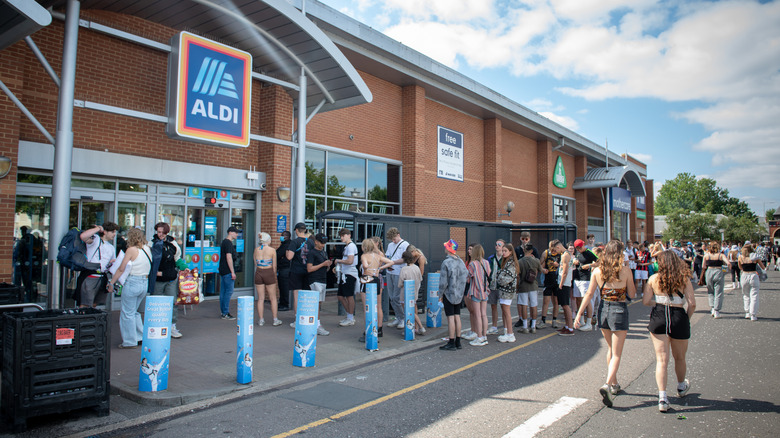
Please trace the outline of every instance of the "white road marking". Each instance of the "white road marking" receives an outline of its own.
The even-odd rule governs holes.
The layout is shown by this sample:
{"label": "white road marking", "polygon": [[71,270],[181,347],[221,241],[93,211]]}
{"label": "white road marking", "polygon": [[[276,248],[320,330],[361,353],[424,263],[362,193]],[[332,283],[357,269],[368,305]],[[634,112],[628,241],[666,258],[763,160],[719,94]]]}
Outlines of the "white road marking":
{"label": "white road marking", "polygon": [[581,405],[585,403],[588,399],[569,397],[564,396],[554,403],[538,413],[516,428],[504,436],[504,438],[525,438],[534,436],[565,416]]}

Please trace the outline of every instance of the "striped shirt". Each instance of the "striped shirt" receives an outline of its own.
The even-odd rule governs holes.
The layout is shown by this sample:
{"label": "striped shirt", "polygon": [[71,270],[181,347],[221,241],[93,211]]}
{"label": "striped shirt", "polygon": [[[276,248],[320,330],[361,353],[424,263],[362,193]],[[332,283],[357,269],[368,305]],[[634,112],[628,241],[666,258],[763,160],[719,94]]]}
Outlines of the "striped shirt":
{"label": "striped shirt", "polygon": [[489,294],[488,287],[485,280],[486,278],[486,273],[489,269],[488,261],[482,259],[478,261],[475,260],[470,262],[468,268],[470,283],[469,296],[481,301],[487,300],[488,294]]}

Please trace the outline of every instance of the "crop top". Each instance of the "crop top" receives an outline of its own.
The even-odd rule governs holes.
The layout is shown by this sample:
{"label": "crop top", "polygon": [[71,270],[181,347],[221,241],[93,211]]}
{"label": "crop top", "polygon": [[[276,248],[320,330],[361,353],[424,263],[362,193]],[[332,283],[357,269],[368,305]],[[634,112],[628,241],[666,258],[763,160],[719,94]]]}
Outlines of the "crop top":
{"label": "crop top", "polygon": [[681,305],[684,303],[683,296],[678,293],[672,297],[670,297],[667,295],[655,295],[654,297],[656,304],[665,305]]}
{"label": "crop top", "polygon": [[708,268],[711,267],[720,267],[723,265],[723,261],[720,259],[707,259],[705,260],[705,264]]}
{"label": "crop top", "polygon": [[272,259],[256,259],[256,263],[258,268],[272,267],[273,261]]}
{"label": "crop top", "polygon": [[754,263],[742,263],[742,271],[745,272],[752,272],[756,271],[757,263],[753,262]]}
{"label": "crop top", "polygon": [[602,300],[606,301],[610,301],[619,302],[626,301],[626,287],[618,288],[605,287],[603,284],[600,288]]}

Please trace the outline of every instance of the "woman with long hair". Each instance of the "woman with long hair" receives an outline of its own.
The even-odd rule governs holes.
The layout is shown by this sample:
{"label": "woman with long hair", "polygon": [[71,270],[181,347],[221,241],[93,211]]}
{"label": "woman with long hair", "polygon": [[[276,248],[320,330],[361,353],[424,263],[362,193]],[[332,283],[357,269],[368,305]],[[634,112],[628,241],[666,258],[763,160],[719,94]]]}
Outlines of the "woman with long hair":
{"label": "woman with long hair", "polygon": [[757,321],[757,317],[760,281],[757,272],[757,267],[765,268],[761,260],[752,257],[750,244],[743,246],[741,254],[738,260],[739,267],[742,272],[740,280],[741,282],[741,289],[745,314],[745,318],[753,321]]}
{"label": "woman with long hair", "polygon": [[728,259],[730,263],[732,283],[732,289],[735,290],[740,287],[740,270],[738,262],[740,253],[739,248],[736,244],[732,245],[728,254]]}
{"label": "woman with long hair", "polygon": [[[360,258],[360,264],[362,272],[361,283],[361,295],[365,304],[366,302],[366,284],[377,284],[377,333],[378,337],[383,337],[383,324],[382,293],[380,273],[383,270],[393,265],[393,262],[385,256],[383,252],[377,250],[376,243],[373,238],[363,240],[361,245],[363,253]],[[365,342],[365,332],[358,341]]]}
{"label": "woman with long hair", "polygon": [[714,241],[709,244],[708,252],[703,258],[703,268],[699,278],[698,286],[703,286],[706,282],[708,293],[708,299],[711,310],[711,316],[717,319],[720,318],[720,312],[724,299],[723,295],[725,284],[725,275],[723,271],[723,266],[730,266],[729,262],[725,255],[720,251],[720,245]]}
{"label": "woman with long hair", "polygon": [[[623,257],[624,245],[620,240],[612,240],[606,246],[600,260],[600,265],[592,273],[591,281],[586,295],[583,299],[583,304],[588,302],[598,287],[600,291],[601,300],[598,310],[598,322],[603,336],[607,344],[607,362],[608,366],[607,381],[599,390],[603,403],[610,408],[613,404],[613,398],[621,390],[617,380],[617,374],[621,359],[623,347],[629,327],[629,314],[626,298],[635,298],[636,292],[631,269],[623,264]],[[588,306],[582,305],[579,310],[573,322],[576,329],[581,325],[581,317]]]}
{"label": "woman with long hair", "polygon": [[483,346],[488,344],[486,334],[488,321],[486,312],[487,310],[487,299],[489,294],[487,280],[490,275],[490,267],[488,262],[484,258],[484,251],[481,245],[475,244],[471,252],[471,262],[467,265],[469,282],[470,286],[467,293],[467,302],[471,301],[470,308],[472,315],[471,319],[476,337],[470,341],[470,345],[475,346]]}
{"label": "woman with long hair", "polygon": [[273,320],[273,326],[279,326],[283,322],[277,318],[278,314],[278,306],[277,297],[278,291],[276,275],[277,269],[277,265],[276,250],[270,246],[271,237],[268,233],[262,232],[258,236],[260,244],[255,250],[253,255],[256,265],[254,277],[254,282],[257,298],[258,326],[264,326],[264,305],[266,293],[270,301]]}
{"label": "woman with long hair", "polygon": [[[689,278],[691,274],[684,262],[672,252],[664,251],[657,256],[659,271],[648,280],[643,297],[643,304],[653,307],[650,316],[650,321],[647,328],[650,333],[656,357],[656,380],[659,393],[659,412],[667,412],[669,405],[666,391],[670,348],[674,358],[678,397],[684,397],[690,389],[690,384],[686,376],[687,371],[686,354],[690,337],[690,319],[696,308],[694,292]],[[687,311],[683,305],[687,304]]]}
{"label": "woman with long hair", "polygon": [[504,326],[504,334],[498,337],[498,342],[511,343],[516,341],[513,331],[511,312],[511,303],[516,294],[517,286],[517,276],[519,271],[519,267],[514,248],[511,243],[506,243],[502,248],[502,256],[497,277],[497,285],[500,293],[499,300],[501,307]]}
{"label": "woman with long hair", "polygon": [[[472,341],[476,339],[480,336],[475,330],[477,324],[475,320],[476,316],[475,312],[472,307],[473,303],[472,299],[468,299],[468,295],[471,288],[471,284],[472,276],[467,276],[463,303],[469,312],[470,326],[468,330],[464,329],[461,335],[462,339],[468,341]],[[473,243],[468,245],[467,250],[466,257],[464,261],[467,271],[472,259],[472,253],[476,244]]]}
{"label": "woman with long hair", "polygon": [[108,285],[109,293],[113,292],[114,285],[130,264],[130,272],[123,285],[121,299],[121,307],[119,323],[122,342],[118,348],[136,348],[143,337],[143,322],[138,309],[146,295],[148,287],[148,275],[151,269],[151,255],[150,250],[146,245],[147,241],[143,232],[137,228],[130,228],[127,233],[127,249],[120,265]]}

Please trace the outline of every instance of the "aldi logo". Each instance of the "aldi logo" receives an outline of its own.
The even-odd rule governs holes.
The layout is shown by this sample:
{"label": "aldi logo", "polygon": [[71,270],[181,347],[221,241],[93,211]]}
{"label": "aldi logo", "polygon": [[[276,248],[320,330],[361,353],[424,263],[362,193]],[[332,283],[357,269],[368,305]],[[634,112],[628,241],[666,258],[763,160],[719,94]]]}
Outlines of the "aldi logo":
{"label": "aldi logo", "polygon": [[172,40],[172,51],[169,60],[168,101],[168,120],[167,132],[170,137],[190,141],[235,148],[248,146],[251,115],[251,72],[252,58],[250,54],[187,32],[182,32]]}

